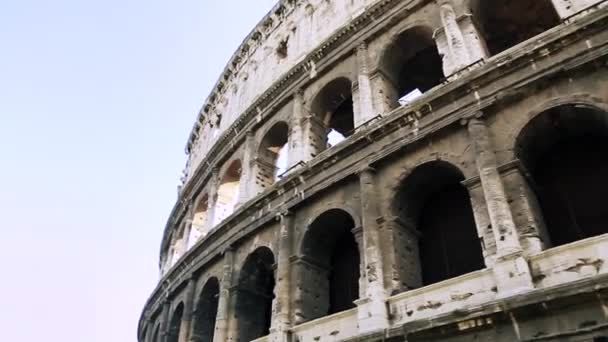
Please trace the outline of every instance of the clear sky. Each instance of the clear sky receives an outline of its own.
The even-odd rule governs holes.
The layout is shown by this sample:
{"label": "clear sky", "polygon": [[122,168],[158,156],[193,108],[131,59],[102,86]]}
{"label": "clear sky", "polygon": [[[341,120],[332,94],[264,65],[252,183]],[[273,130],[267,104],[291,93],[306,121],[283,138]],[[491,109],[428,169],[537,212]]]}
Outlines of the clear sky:
{"label": "clear sky", "polygon": [[233,0],[229,1],[195,0],[162,1],[156,0],[7,0],[0,2],[0,230],[0,340],[14,342],[136,342],[137,321],[143,305],[158,280],[158,252],[162,230],[176,198],[176,186],[185,161],[184,146],[197,113],[229,58],[245,36],[277,0]]}

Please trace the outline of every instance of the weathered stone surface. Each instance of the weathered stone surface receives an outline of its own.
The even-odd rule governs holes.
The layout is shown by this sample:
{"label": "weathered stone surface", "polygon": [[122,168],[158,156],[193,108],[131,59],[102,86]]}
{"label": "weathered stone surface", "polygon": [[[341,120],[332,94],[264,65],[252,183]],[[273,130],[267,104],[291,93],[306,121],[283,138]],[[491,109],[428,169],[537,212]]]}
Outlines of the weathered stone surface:
{"label": "weathered stone surface", "polygon": [[608,335],[608,220],[604,203],[608,192],[608,10],[603,2],[587,0],[497,1],[469,0],[408,1],[388,0],[285,0],[276,5],[237,50],[200,113],[187,146],[189,158],[178,200],[168,220],[160,251],[161,280],[143,310],[138,332],[138,342],[267,341],[604,341]]}

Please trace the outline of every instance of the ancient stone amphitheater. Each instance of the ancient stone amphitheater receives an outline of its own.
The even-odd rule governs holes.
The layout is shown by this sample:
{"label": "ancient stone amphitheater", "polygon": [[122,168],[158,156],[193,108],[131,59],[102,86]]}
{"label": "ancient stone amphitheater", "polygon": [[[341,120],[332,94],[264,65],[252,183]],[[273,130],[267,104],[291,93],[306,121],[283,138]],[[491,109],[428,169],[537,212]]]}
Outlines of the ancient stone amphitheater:
{"label": "ancient stone amphitheater", "polygon": [[138,330],[138,342],[265,341],[608,341],[608,96],[608,1],[588,0],[283,0],[256,26],[230,60],[200,112],[187,143],[188,160],[178,200],[169,217],[160,249],[160,281],[143,309]]}

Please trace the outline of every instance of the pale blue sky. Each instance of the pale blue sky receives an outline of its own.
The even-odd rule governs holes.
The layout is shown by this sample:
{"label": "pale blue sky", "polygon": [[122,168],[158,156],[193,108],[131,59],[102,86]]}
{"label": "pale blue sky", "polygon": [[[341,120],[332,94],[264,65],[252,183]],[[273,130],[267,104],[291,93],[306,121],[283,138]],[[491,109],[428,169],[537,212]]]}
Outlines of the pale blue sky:
{"label": "pale blue sky", "polygon": [[157,281],[158,249],[164,224],[176,199],[176,185],[185,162],[184,145],[197,113],[228,59],[245,36],[277,0],[194,1],[124,0],[6,0],[0,2],[0,238],[0,340],[14,342],[128,342],[136,340],[137,321],[143,305]]}

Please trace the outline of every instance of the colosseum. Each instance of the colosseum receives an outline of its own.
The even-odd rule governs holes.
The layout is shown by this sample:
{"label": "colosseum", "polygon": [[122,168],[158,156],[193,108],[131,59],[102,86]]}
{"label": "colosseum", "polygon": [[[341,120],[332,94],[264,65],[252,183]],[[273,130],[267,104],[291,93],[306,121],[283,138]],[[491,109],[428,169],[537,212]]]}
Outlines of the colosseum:
{"label": "colosseum", "polygon": [[608,207],[608,64],[608,0],[281,0],[256,26],[233,55],[201,109],[187,142],[188,159],[176,203],[169,216],[160,248],[160,281],[144,307],[138,326],[138,342],[274,341],[279,342],[367,341],[608,341]]}

